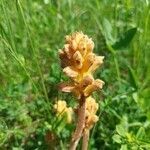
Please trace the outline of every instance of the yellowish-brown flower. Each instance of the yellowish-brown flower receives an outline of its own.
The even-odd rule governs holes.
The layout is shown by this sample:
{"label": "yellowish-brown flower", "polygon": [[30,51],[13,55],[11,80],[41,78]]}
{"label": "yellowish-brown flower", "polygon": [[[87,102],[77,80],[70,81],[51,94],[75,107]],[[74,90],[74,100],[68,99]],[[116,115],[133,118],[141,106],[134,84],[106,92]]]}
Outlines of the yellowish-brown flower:
{"label": "yellowish-brown flower", "polygon": [[66,36],[66,44],[65,44],[63,49],[59,51],[59,56],[61,60],[61,65],[63,69],[63,71],[67,76],[71,78],[72,82],[68,84],[61,84],[60,89],[65,92],[70,92],[74,93],[77,97],[79,99],[80,99],[82,95],[86,97],[90,96],[92,92],[102,88],[102,87],[104,83],[103,81],[98,79],[94,80],[93,75],[94,71],[103,63],[104,56],[97,56],[97,55],[93,53],[94,44],[91,38],[90,38],[86,35],[85,35],[81,32],[76,32],[69,36]]}
{"label": "yellowish-brown flower", "polygon": [[62,116],[66,115],[67,119],[67,123],[71,123],[72,121],[73,109],[71,107],[67,107],[66,101],[58,100],[56,104],[54,106],[55,111],[57,112],[57,116]]}
{"label": "yellowish-brown flower", "polygon": [[98,109],[98,103],[96,103],[95,99],[91,97],[88,97],[86,100],[86,115],[85,126],[85,130],[90,130],[93,126],[98,120],[98,115],[97,117],[96,113]]}

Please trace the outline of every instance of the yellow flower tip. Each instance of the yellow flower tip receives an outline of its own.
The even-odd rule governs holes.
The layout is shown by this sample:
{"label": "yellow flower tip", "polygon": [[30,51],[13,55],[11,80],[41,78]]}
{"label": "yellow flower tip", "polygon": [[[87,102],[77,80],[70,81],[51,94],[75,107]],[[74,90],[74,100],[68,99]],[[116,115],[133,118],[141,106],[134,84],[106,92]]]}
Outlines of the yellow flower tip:
{"label": "yellow flower tip", "polygon": [[88,85],[84,90],[84,92],[83,90],[84,94],[86,97],[92,94],[92,92],[93,92],[99,89],[103,89],[102,88],[104,84],[105,83],[101,80],[99,79],[97,79],[93,81],[92,84]]}
{"label": "yellow flower tip", "polygon": [[57,114],[57,116],[60,116],[58,115],[63,116],[65,113],[67,117],[67,123],[71,123],[72,121],[73,109],[71,107],[67,107],[66,101],[60,100],[58,100],[54,106],[54,108]]}
{"label": "yellow flower tip", "polygon": [[54,108],[58,113],[63,113],[61,112],[65,111],[66,107],[66,102],[61,100],[58,100],[56,104],[55,103]]}
{"label": "yellow flower tip", "polygon": [[73,110],[70,106],[66,111],[67,115],[67,123],[71,123],[72,121]]}
{"label": "yellow flower tip", "polygon": [[98,109],[98,105],[95,100],[95,99],[90,96],[86,99],[86,110],[88,110],[88,112],[92,113],[90,114],[95,114]]}
{"label": "yellow flower tip", "polygon": [[67,68],[66,66],[63,70],[64,73],[69,77],[73,78],[77,77],[78,73],[79,72],[74,71],[69,65]]}
{"label": "yellow flower tip", "polygon": [[86,100],[86,116],[85,129],[89,130],[93,127],[94,123],[95,123],[99,120],[98,117],[97,115],[96,117],[96,113],[98,109],[98,105],[95,100],[94,98],[90,97],[89,96]]}
{"label": "yellow flower tip", "polygon": [[90,72],[94,73],[94,72],[97,68],[103,64],[103,62],[104,56],[98,56],[94,55],[93,57],[95,57],[90,60],[92,60],[92,64],[89,68],[88,72]]}
{"label": "yellow flower tip", "polygon": [[80,69],[82,68],[83,64],[83,58],[80,52],[78,51],[76,51],[73,56],[74,61],[77,68]]}
{"label": "yellow flower tip", "polygon": [[99,120],[98,116],[94,115],[93,118],[93,122],[95,123]]}

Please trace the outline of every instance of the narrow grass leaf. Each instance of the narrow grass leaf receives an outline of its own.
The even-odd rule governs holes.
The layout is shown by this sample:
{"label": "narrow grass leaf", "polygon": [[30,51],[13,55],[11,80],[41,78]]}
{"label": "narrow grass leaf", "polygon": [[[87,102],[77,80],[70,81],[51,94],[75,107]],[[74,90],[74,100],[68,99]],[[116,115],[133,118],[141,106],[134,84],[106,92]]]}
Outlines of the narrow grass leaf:
{"label": "narrow grass leaf", "polygon": [[136,89],[138,89],[138,80],[135,72],[129,65],[128,68],[130,80],[131,85]]}

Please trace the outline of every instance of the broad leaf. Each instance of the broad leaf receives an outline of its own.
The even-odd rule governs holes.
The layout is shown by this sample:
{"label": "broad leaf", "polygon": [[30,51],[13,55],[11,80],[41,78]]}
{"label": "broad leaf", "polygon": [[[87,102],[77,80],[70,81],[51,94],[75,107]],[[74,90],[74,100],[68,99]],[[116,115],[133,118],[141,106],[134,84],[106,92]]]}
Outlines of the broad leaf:
{"label": "broad leaf", "polygon": [[132,28],[123,33],[118,39],[112,46],[114,49],[119,49],[127,47],[133,38],[136,33],[137,29],[135,26],[134,28]]}

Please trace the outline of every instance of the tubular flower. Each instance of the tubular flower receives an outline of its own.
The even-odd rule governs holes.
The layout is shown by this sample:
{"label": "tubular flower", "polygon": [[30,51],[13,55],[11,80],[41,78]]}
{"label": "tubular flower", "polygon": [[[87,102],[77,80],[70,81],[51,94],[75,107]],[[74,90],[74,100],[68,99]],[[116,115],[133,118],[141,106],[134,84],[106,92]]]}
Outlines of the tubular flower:
{"label": "tubular flower", "polygon": [[85,126],[84,130],[89,130],[93,127],[94,123],[96,123],[98,120],[98,115],[97,117],[96,113],[98,109],[98,103],[96,103],[95,99],[91,97],[88,97],[86,100],[86,113],[85,111],[86,115]]}
{"label": "tubular flower", "polygon": [[96,80],[93,78],[93,74],[98,67],[103,63],[104,56],[97,56],[97,55],[93,53],[94,44],[91,38],[90,38],[86,35],[85,35],[81,32],[76,32],[69,36],[66,36],[66,44],[65,44],[63,49],[59,51],[59,56],[61,61],[61,65],[63,69],[63,71],[67,76],[71,78],[71,83],[67,84],[61,84],[60,87],[62,91],[66,92],[70,92],[74,93],[77,97],[79,99],[80,99],[82,95],[86,97],[90,96],[92,92],[102,88],[103,84],[105,83],[101,80],[97,79]]}
{"label": "tubular flower", "polygon": [[67,117],[67,123],[71,123],[72,122],[72,118],[73,110],[71,107],[67,107],[66,101],[58,100],[56,104],[54,106],[55,111],[57,112],[57,116],[61,116],[66,115]]}

